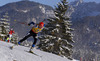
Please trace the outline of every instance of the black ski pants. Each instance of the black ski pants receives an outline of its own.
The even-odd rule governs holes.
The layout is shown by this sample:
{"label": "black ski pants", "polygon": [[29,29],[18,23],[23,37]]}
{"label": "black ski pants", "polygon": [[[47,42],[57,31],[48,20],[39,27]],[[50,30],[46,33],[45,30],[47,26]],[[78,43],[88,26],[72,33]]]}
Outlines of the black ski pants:
{"label": "black ski pants", "polygon": [[29,35],[27,35],[22,39],[18,42],[23,42],[24,41],[28,38],[32,36],[34,39],[33,45],[35,45],[37,41],[37,33],[35,33],[31,30],[28,34]]}

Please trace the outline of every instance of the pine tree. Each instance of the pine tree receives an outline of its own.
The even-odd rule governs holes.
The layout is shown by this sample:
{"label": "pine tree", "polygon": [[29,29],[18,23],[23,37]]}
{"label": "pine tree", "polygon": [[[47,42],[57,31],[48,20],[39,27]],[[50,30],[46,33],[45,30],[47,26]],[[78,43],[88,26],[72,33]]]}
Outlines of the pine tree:
{"label": "pine tree", "polygon": [[12,44],[13,43],[17,43],[18,41],[18,35],[16,31],[12,36],[14,37],[11,39]]}
{"label": "pine tree", "polygon": [[69,27],[72,25],[70,20],[69,22],[69,18],[66,16],[65,12],[66,13],[68,9],[68,2],[65,1],[67,0],[60,0],[62,1],[58,3],[56,7],[55,5],[55,10],[54,11],[55,17],[53,18],[49,18],[48,21],[49,21],[47,25],[45,27],[42,33],[40,34],[42,35],[38,38],[41,40],[39,45],[40,49],[45,51],[53,53],[61,56],[66,56],[64,57],[70,58],[73,51],[72,52],[72,47],[73,47],[72,43],[74,43],[73,38],[73,34],[71,32],[73,29]]}
{"label": "pine tree", "polygon": [[10,22],[9,17],[7,11],[2,17],[1,19],[0,17],[0,37],[3,41],[7,35],[9,31],[10,25],[9,20]]}

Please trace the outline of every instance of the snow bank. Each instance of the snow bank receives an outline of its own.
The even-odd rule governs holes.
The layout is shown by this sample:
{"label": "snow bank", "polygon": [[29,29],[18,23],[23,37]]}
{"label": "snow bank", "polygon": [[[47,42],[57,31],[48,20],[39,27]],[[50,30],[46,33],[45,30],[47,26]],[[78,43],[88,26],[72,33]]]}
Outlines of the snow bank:
{"label": "snow bank", "polygon": [[54,54],[49,53],[45,52],[35,49],[33,49],[34,53],[38,54],[39,55],[43,57],[41,57],[37,56],[33,54],[26,52],[30,49],[28,47],[20,46],[15,46],[15,47],[12,51],[9,47],[13,45],[13,44],[1,41],[0,42],[0,61],[71,61],[66,58],[63,58]]}

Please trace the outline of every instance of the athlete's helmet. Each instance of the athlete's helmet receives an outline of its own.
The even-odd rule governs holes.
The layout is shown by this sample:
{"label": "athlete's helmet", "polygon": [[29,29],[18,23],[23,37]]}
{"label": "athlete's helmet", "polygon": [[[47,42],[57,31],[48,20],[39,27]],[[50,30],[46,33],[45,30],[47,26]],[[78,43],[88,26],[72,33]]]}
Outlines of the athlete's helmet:
{"label": "athlete's helmet", "polygon": [[44,24],[43,22],[40,22],[39,25],[41,28],[45,25]]}

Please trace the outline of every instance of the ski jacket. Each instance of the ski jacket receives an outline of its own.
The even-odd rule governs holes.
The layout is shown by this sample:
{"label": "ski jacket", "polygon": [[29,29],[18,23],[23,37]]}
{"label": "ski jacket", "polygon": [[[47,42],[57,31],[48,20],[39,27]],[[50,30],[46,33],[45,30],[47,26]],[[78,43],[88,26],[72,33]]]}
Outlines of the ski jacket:
{"label": "ski jacket", "polygon": [[16,33],[12,30],[10,30],[9,34],[12,35],[12,33]]}
{"label": "ski jacket", "polygon": [[33,25],[32,30],[35,34],[36,33],[40,32],[45,26],[45,24],[44,24],[43,28],[39,28],[39,25],[34,23],[35,22],[31,22],[27,25],[29,25],[33,24],[34,26]]}

